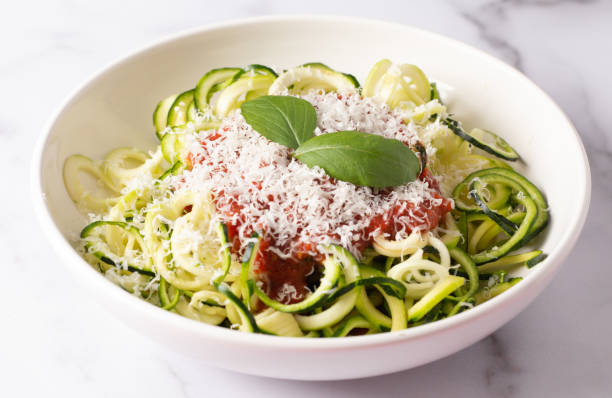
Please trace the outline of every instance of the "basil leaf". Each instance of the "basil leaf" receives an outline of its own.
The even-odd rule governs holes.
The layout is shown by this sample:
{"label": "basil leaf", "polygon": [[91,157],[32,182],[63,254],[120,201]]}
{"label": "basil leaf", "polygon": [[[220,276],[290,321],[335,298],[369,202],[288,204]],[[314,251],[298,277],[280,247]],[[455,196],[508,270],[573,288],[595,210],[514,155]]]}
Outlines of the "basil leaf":
{"label": "basil leaf", "polygon": [[253,100],[246,102],[241,105],[241,112],[246,122],[257,132],[270,140],[291,148],[296,149],[304,142],[313,137],[313,133],[317,122],[317,117],[315,109],[308,101],[294,97],[288,96],[262,96]]}
{"label": "basil leaf", "polygon": [[403,185],[416,179],[420,169],[419,161],[411,149],[399,140],[385,138],[378,135],[354,131],[342,131],[317,136],[305,142],[294,152],[294,157],[310,167],[318,166],[324,169],[331,177],[357,185],[375,187],[379,188]]}

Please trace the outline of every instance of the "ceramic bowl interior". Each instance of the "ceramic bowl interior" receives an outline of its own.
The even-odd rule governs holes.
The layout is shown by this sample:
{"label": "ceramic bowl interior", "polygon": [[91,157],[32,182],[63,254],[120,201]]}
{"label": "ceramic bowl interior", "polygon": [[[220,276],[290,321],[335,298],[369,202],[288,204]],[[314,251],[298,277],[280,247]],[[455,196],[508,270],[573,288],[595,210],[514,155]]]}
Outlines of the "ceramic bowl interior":
{"label": "ceramic bowl interior", "polygon": [[[521,311],[544,287],[574,244],[584,221],[590,195],[590,178],[587,159],[578,135],[566,117],[550,98],[519,72],[494,58],[459,42],[406,26],[367,20],[331,17],[275,17],[226,23],[185,33],[160,42],[119,61],[101,71],[73,94],[51,120],[40,141],[34,158],[33,191],[35,206],[45,231],[65,263],[82,285],[129,325],[173,348],[221,367],[253,374],[295,379],[336,379],[369,376],[406,369],[446,356],[486,336]],[[257,63],[283,68],[319,60],[339,70],[354,73],[362,82],[370,67],[381,58],[389,58],[398,63],[412,63],[421,67],[431,79],[444,82],[451,87],[448,106],[467,126],[479,126],[497,132],[515,147],[525,161],[520,167],[548,198],[553,221],[536,244],[550,256],[534,269],[520,271],[526,279],[502,295],[480,306],[449,319],[399,332],[339,339],[297,339],[245,334],[188,320],[140,301],[110,283],[82,260],[70,245],[86,221],[67,196],[62,179],[62,165],[68,155],[80,153],[97,160],[114,147],[127,146],[150,149],[156,146],[151,119],[153,108],[161,98],[193,87],[203,73],[212,68]]]}

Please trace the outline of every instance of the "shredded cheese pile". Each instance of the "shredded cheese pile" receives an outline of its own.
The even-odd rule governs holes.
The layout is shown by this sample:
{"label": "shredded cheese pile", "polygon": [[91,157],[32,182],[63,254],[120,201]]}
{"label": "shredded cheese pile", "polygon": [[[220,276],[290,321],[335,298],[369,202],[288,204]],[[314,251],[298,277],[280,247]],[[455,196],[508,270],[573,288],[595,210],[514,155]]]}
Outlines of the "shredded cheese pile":
{"label": "shredded cheese pile", "polygon": [[[361,239],[372,239],[376,231],[366,232],[372,216],[385,214],[399,203],[409,202],[417,206],[428,200],[435,206],[443,201],[430,196],[435,189],[425,181],[417,180],[408,184],[385,190],[384,194],[374,188],[358,186],[331,178],[319,167],[310,168],[291,157],[291,149],[270,141],[252,129],[237,110],[225,119],[220,128],[221,138],[211,139],[214,132],[206,131],[195,134],[187,146],[195,161],[192,169],[174,177],[173,183],[178,191],[185,190],[211,194],[216,197],[217,217],[222,221],[238,226],[239,240],[246,243],[253,231],[262,232],[273,239],[276,247],[269,248],[283,258],[294,257],[297,253],[316,255],[323,245],[334,243],[344,247],[356,255],[360,255],[355,244]],[[400,116],[392,112],[389,107],[370,98],[363,98],[356,94],[311,92],[301,97],[313,104],[317,112],[318,124],[315,135],[344,130],[357,130],[400,140],[411,146],[419,142],[416,131],[405,124]],[[394,239],[400,239],[406,236],[418,215],[410,213],[406,216],[395,219],[397,233]]]}

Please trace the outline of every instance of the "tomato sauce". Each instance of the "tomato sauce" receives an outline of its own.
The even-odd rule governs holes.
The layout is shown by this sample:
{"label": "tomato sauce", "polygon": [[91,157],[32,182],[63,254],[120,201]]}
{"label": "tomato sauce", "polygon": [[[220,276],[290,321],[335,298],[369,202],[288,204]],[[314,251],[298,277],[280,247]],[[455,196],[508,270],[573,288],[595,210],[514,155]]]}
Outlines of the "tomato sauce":
{"label": "tomato sauce", "polygon": [[[308,276],[319,272],[323,258],[323,254],[311,255],[317,250],[312,243],[297,240],[293,242],[298,248],[294,258],[283,258],[269,248],[276,248],[282,251],[287,248],[279,247],[270,236],[266,236],[265,231],[256,231],[264,234],[253,267],[253,271],[267,293],[272,298],[287,304],[298,302],[304,299],[313,287],[308,280]],[[434,199],[424,199],[418,206],[408,201],[403,202],[399,201],[388,212],[370,218],[368,226],[360,238],[353,241],[354,246],[360,253],[372,244],[372,236],[382,233],[393,236],[402,229],[406,234],[416,229],[428,231],[437,227],[440,221],[452,208],[452,200],[443,197],[440,193],[438,183],[426,168],[418,178],[427,182],[431,188],[430,194]],[[221,190],[213,194],[213,201],[217,204],[220,200],[225,204],[230,204],[227,219],[240,219],[241,209],[236,200]],[[240,254],[242,246],[238,231],[242,226],[242,221],[227,224],[229,237],[234,252]],[[189,161],[192,165],[198,161],[211,161],[207,159],[196,159],[189,154]],[[221,136],[216,132],[208,139],[215,140]],[[331,239],[338,241],[340,237],[330,234]],[[256,182],[251,189],[261,189]],[[401,225],[396,222],[401,216],[403,221]],[[222,172],[224,167],[221,163],[218,170]],[[203,140],[202,145],[205,150],[206,144]],[[249,229],[248,234],[255,231]],[[247,226],[247,229],[255,227]]]}

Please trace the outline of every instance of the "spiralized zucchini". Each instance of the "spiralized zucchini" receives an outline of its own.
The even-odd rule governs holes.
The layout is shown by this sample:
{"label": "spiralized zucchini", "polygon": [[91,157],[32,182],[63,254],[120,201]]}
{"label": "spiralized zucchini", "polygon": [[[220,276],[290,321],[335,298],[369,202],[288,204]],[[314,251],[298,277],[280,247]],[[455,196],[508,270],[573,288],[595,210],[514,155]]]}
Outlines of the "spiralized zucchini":
{"label": "spiralized zucchini", "polygon": [[[492,156],[496,148],[477,149],[464,139],[460,124],[450,119],[436,86],[418,67],[408,64],[395,65],[385,58],[374,65],[361,88],[354,76],[339,72],[321,63],[309,63],[278,73],[264,65],[219,68],[207,72],[194,88],[162,99],[152,115],[160,146],[150,154],[134,148],[116,148],[99,163],[81,155],[70,156],[64,163],[64,180],[67,193],[81,210],[95,214],[80,236],[84,256],[100,272],[126,290],[164,309],[204,323],[250,332],[295,337],[338,337],[400,330],[451,316],[497,296],[521,280],[507,277],[508,272],[522,265],[532,267],[547,256],[540,251],[515,253],[533,240],[549,221],[548,206],[542,192],[507,163]],[[375,99],[402,116],[407,126],[416,131],[427,149],[428,168],[439,177],[442,193],[454,199],[456,207],[434,232],[413,232],[396,241],[380,234],[359,260],[337,244],[325,248],[324,272],[316,287],[302,302],[287,304],[275,301],[258,285],[253,269],[261,237],[255,234],[242,260],[231,252],[227,226],[219,222],[212,198],[183,191],[174,193],[167,179],[190,166],[188,146],[196,132],[217,129],[222,119],[246,102],[263,95],[300,95],[314,90],[351,92]],[[506,142],[487,131],[488,142]]]}

